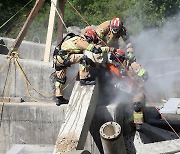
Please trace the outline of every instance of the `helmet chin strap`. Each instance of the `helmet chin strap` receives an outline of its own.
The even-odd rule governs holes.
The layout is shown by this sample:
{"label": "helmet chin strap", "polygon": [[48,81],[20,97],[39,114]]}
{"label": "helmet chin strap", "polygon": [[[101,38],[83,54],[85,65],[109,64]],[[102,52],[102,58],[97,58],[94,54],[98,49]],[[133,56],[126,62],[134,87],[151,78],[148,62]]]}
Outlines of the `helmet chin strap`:
{"label": "helmet chin strap", "polygon": [[113,29],[111,30],[113,34],[117,34],[118,32],[118,30],[114,31]]}
{"label": "helmet chin strap", "polygon": [[86,36],[86,38],[89,44],[90,42],[91,44],[92,40],[89,36]]}

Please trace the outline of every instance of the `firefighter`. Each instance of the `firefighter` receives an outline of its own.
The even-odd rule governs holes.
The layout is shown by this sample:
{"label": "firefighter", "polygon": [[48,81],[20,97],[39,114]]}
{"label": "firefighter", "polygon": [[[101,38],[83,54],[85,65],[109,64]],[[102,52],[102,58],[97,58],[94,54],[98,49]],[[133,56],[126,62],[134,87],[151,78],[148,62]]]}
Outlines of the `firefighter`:
{"label": "firefighter", "polygon": [[138,93],[135,97],[134,95],[133,102],[133,106],[134,114],[133,112],[134,123],[136,127],[136,130],[140,130],[142,125],[144,121],[144,113],[145,99],[145,95],[142,93]]}
{"label": "firefighter", "polygon": [[129,60],[134,61],[135,61],[135,57],[133,53],[133,47],[131,42],[130,41],[129,36],[125,27],[123,24],[122,20],[119,18],[112,18],[114,19],[110,20],[104,22],[97,26],[97,27],[96,31],[98,36],[101,40],[101,44],[116,48],[117,50],[119,47],[119,38],[121,37],[125,43],[126,45],[128,55],[127,53]]}
{"label": "firefighter", "polygon": [[126,56],[124,51],[120,49],[117,49],[115,53],[110,53],[109,59],[111,60],[107,63],[106,67],[110,74],[112,74],[117,77],[127,76],[128,74],[129,73],[130,73],[129,75],[133,75],[139,82],[142,85],[148,78],[148,74],[146,70],[139,64],[135,61],[133,63],[130,59],[129,61],[129,57]]}
{"label": "firefighter", "polygon": [[61,42],[55,49],[53,57],[53,61],[55,66],[56,74],[55,88],[56,104],[58,106],[62,104],[67,104],[68,100],[63,97],[63,89],[64,85],[66,82],[66,72],[67,68],[71,66],[73,64],[79,63],[79,70],[80,84],[83,85],[93,85],[95,84],[95,80],[90,76],[88,69],[91,64],[93,64],[92,60],[82,53],[85,50],[89,51],[95,54],[98,54],[104,52],[108,52],[112,50],[114,50],[114,48],[105,47],[96,47],[95,43],[97,43],[98,39],[96,33],[93,29],[86,29],[83,36],[79,36],[72,33],[69,33]]}

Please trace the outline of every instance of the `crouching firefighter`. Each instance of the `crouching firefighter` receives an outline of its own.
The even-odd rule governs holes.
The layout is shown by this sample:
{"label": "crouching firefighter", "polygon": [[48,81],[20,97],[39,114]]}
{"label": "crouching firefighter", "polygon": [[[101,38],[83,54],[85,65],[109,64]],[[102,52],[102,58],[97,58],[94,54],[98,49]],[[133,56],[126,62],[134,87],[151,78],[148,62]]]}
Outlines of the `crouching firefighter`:
{"label": "crouching firefighter", "polygon": [[[109,62],[107,63],[106,67],[109,73],[112,74],[117,77],[128,76],[128,72],[127,71],[133,75],[140,85],[143,85],[146,80],[147,82],[148,76],[148,72],[139,64],[135,61],[132,61],[126,56],[124,51],[120,49],[117,49],[116,52],[110,54],[109,58]],[[123,64],[124,66],[124,67],[122,66]]]}
{"label": "crouching firefighter", "polygon": [[56,76],[55,87],[56,105],[58,106],[62,104],[67,104],[68,100],[63,97],[63,89],[66,82],[66,72],[67,68],[71,66],[73,64],[79,63],[79,70],[80,84],[83,85],[93,85],[95,84],[95,80],[90,76],[89,71],[89,66],[93,63],[91,59],[87,58],[88,57],[83,54],[84,49],[92,52],[96,54],[102,53],[102,52],[101,48],[97,48],[94,43],[98,41],[95,30],[89,29],[88,33],[84,33],[84,36],[79,36],[72,33],[67,34],[67,35],[55,49],[53,57],[53,60],[56,72],[55,74]]}

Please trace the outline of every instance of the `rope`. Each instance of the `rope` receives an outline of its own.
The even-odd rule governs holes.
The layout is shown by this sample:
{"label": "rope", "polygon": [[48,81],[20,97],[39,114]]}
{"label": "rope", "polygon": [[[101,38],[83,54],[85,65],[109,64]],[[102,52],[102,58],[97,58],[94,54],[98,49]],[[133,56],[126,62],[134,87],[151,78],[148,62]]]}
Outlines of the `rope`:
{"label": "rope", "polygon": [[[16,58],[15,61],[24,79],[27,85],[27,89],[30,85],[31,87],[31,88],[37,92],[39,94],[44,97],[53,97],[54,95],[55,94],[51,95],[43,94],[43,93],[39,91],[35,88],[34,88],[30,82],[29,81],[26,75],[21,66],[17,60]],[[63,91],[76,79],[77,75],[63,88]]]}
{"label": "rope", "polygon": [[129,71],[127,69],[124,65],[117,57],[114,53],[113,53],[115,57],[118,61],[123,67],[124,69],[128,74],[128,75],[133,82],[137,85],[141,92],[145,95],[147,99],[151,104],[158,112],[164,120],[169,126],[174,133],[175,133],[178,138],[180,138],[180,136],[178,134],[170,124],[167,120],[162,114],[161,112],[160,114],[160,112],[156,106],[150,98],[142,88],[133,76],[133,74]]}
{"label": "rope", "polygon": [[85,22],[87,25],[91,26],[87,21],[79,12],[72,4],[69,0],[67,0],[68,2],[71,6],[79,15]]}
{"label": "rope", "polygon": [[3,27],[12,19],[21,11],[29,4],[34,0],[29,1],[26,5],[25,5],[15,14],[11,17],[3,24],[0,26],[0,29]]}
{"label": "rope", "polygon": [[54,2],[52,0],[51,3],[53,3],[54,6],[57,13],[63,24],[66,29],[67,33],[68,31],[68,29],[64,21],[63,20],[63,19],[58,10]]}
{"label": "rope", "polygon": [[[83,20],[87,25],[91,27],[91,26],[87,21],[80,13],[72,4],[69,0],[67,0],[68,2],[71,6],[78,14]],[[103,40],[97,35],[98,39],[106,46],[108,47],[107,43]]]}
{"label": "rope", "polygon": [[[112,53],[118,61],[123,67],[128,74],[128,75],[133,82],[135,82],[135,83],[142,92],[146,97],[147,99],[159,113],[161,116],[169,126],[176,135],[179,139],[180,137],[178,134],[170,124],[167,120],[160,112],[156,106],[150,98],[146,93],[135,79],[132,74],[132,73],[128,71],[126,67],[124,65],[113,52]],[[79,12],[69,1],[70,0],[67,0],[68,2],[72,7],[79,15],[87,24],[87,25],[91,26],[90,25],[85,19]],[[103,43],[107,46],[108,46],[106,42],[105,44],[104,40]]]}
{"label": "rope", "polygon": [[3,96],[1,109],[0,122],[0,126],[1,128],[1,124],[3,115],[4,104],[6,104],[4,102],[5,98],[7,95],[8,89],[11,81],[10,78],[12,74],[12,65],[11,67],[12,61],[11,62],[12,58],[11,60],[10,58],[9,65],[10,70],[7,72],[9,72],[7,77],[6,80],[8,82],[5,82],[5,86],[3,92]]}
{"label": "rope", "polygon": [[73,81],[77,78],[78,74],[76,75],[75,76],[65,87],[64,87],[62,91],[64,91]]}
{"label": "rope", "polygon": [[17,65],[20,72],[24,79],[27,85],[28,84],[27,88],[28,87],[31,86],[31,88],[37,92],[39,94],[44,97],[51,97],[55,95],[47,95],[43,94],[34,88],[30,82],[29,81],[25,73],[17,60],[18,59],[15,59],[16,65]]}
{"label": "rope", "polygon": [[9,59],[5,62],[7,63],[3,63],[5,64],[1,67],[0,72],[1,73],[9,62],[10,62],[11,59]]}

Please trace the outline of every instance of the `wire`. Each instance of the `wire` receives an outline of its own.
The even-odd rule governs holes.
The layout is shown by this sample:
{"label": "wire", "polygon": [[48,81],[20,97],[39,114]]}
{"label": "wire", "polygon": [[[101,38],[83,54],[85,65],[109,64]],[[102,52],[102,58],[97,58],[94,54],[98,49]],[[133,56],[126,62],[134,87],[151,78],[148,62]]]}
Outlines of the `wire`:
{"label": "wire", "polygon": [[6,36],[12,33],[13,31],[14,30],[20,27],[20,25],[24,19],[24,17],[28,17],[26,16],[31,12],[29,12],[25,15],[24,15],[22,19],[17,22],[19,23],[13,24],[6,30],[5,35]]}
{"label": "wire", "polygon": [[26,83],[28,84],[27,89],[29,85],[30,86],[34,89],[32,90],[34,90],[39,94],[44,97],[51,97],[55,95],[47,95],[43,94],[34,88],[30,82],[29,81],[25,73],[22,68],[17,59],[15,59],[16,64],[18,67]]}
{"label": "wire", "polygon": [[129,71],[127,69],[124,65],[117,57],[114,53],[113,53],[115,57],[118,61],[123,67],[128,74],[128,75],[132,81],[136,84],[141,91],[146,97],[147,99],[155,109],[156,109],[163,119],[169,126],[179,139],[180,137],[178,134],[170,124],[167,120],[162,114],[161,112],[160,114],[160,112],[156,106],[150,98],[142,88],[133,76],[133,74]]}
{"label": "wire", "polygon": [[51,0],[51,4],[52,2],[54,6],[57,13],[63,24],[66,29],[67,33],[68,32],[68,28],[67,27],[60,14],[54,2]]}
{"label": "wire", "polygon": [[87,25],[91,26],[87,21],[79,12],[72,4],[69,0],[67,0],[68,2],[71,6],[79,15],[85,22]]}
{"label": "wire", "polygon": [[12,19],[21,11],[29,4],[34,0],[29,1],[26,5],[25,5],[15,14],[11,17],[3,24],[0,26],[0,29],[3,27]]}

